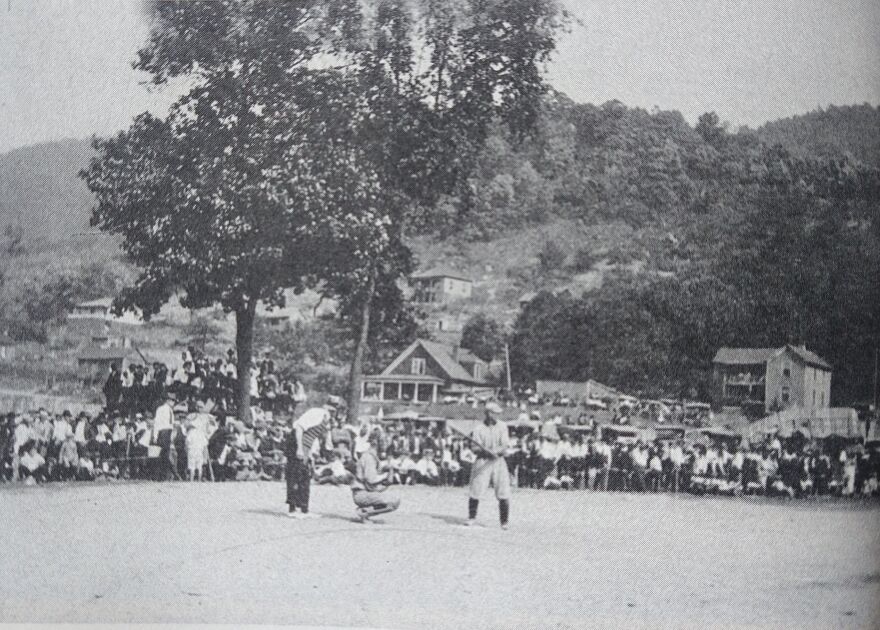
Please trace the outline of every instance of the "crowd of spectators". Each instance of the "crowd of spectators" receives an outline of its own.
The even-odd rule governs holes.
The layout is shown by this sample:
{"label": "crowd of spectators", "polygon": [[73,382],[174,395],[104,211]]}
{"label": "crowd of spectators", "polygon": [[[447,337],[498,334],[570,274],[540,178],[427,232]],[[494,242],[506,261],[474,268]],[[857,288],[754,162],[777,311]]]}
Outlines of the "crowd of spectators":
{"label": "crowd of spectators", "polygon": [[[270,359],[252,366],[249,376],[254,404],[249,424],[234,418],[235,356],[212,360],[189,351],[183,353],[180,367],[172,372],[160,364],[111,371],[104,388],[106,407],[98,414],[64,412],[53,416],[44,409],[0,418],[0,479],[31,484],[52,481],[110,479],[268,480],[284,478],[284,443],[292,418],[303,411],[306,394],[299,380],[279,377]],[[515,423],[507,462],[514,481],[521,488],[605,491],[724,493],[796,497],[831,494],[849,496],[877,494],[880,475],[880,451],[859,446],[836,447],[770,435],[763,443],[744,446],[734,439],[696,443],[674,438],[649,442],[605,435],[587,412],[568,424],[549,418],[543,424]],[[313,454],[316,483],[350,484],[358,456],[369,448],[369,435],[378,427],[384,434],[385,454],[393,483],[464,486],[476,457],[465,438],[444,423],[362,421],[350,424],[340,412]]]}

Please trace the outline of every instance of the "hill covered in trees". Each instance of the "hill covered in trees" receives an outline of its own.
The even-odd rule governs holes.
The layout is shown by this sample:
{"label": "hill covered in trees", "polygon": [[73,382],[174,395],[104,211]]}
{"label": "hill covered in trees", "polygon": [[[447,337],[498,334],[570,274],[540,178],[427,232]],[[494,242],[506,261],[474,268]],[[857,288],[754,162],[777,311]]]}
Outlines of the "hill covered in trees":
{"label": "hill covered in trees", "polygon": [[[466,314],[482,313],[509,327],[514,380],[529,382],[536,378],[593,378],[634,392],[707,396],[712,356],[720,345],[770,346],[803,342],[834,365],[833,394],[835,404],[867,400],[871,394],[874,349],[880,341],[880,289],[875,270],[880,268],[877,107],[837,107],[732,133],[711,113],[692,126],[676,111],[645,111],[613,101],[600,106],[574,103],[559,93],[548,101],[535,134],[521,139],[499,127],[492,134],[474,175],[459,195],[443,199],[436,210],[422,212],[408,229],[422,266],[449,265],[474,276],[476,291]],[[13,226],[1,239],[0,264],[5,280],[0,307],[0,327],[23,337],[39,338],[56,318],[52,295],[68,300],[90,297],[123,281],[127,271],[112,243],[103,238],[70,237],[86,229],[91,199],[76,174],[92,151],[87,142],[70,141],[27,148],[0,156],[0,230]],[[520,311],[519,298],[527,292],[538,295]],[[51,321],[35,326],[35,320],[48,315]]]}
{"label": "hill covered in trees", "polygon": [[810,155],[828,157],[834,157],[849,154],[857,159],[874,166],[880,166],[880,107],[864,104],[849,106],[831,106],[802,115],[770,122],[758,129],[757,133],[762,140],[771,145],[778,144],[797,155],[804,156]]}

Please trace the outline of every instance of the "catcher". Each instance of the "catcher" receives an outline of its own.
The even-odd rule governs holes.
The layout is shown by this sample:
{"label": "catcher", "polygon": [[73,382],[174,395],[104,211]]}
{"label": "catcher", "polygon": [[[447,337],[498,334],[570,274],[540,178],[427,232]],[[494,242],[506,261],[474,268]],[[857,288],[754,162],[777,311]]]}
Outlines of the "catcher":
{"label": "catcher", "polygon": [[380,473],[380,454],[382,443],[382,433],[377,430],[369,435],[369,448],[361,456],[357,463],[355,478],[352,484],[353,499],[356,506],[358,516],[363,523],[369,522],[372,517],[397,510],[400,504],[400,498],[396,492],[389,491],[388,487],[391,481],[391,475],[387,473]]}

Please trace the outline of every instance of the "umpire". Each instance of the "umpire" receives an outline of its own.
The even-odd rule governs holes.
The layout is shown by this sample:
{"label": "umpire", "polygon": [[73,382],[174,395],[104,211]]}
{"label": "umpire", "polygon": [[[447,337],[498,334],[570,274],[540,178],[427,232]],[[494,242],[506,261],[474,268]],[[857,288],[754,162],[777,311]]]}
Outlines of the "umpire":
{"label": "umpire", "polygon": [[499,504],[499,512],[501,528],[506,530],[508,526],[509,510],[511,494],[511,485],[509,473],[504,457],[509,445],[508,427],[499,419],[503,409],[494,401],[486,404],[484,422],[474,429],[471,437],[476,453],[477,458],[471,469],[469,492],[468,517],[467,525],[475,524],[480,499],[492,485]]}

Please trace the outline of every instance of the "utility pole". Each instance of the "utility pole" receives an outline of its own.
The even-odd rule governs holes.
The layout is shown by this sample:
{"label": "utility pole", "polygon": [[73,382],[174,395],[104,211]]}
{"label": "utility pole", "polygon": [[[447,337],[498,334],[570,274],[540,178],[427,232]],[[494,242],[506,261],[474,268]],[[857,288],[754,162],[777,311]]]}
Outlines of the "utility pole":
{"label": "utility pole", "polygon": [[[507,389],[509,394],[512,394],[512,381],[510,365],[509,345],[506,342],[504,347],[505,353],[505,359],[506,373]],[[875,384],[875,390],[876,388],[876,382]],[[876,381],[876,374],[875,379]]]}
{"label": "utility pole", "polygon": [[873,402],[875,416],[880,410],[878,407],[878,366],[880,366],[880,348],[875,346],[875,365],[873,385]]}

